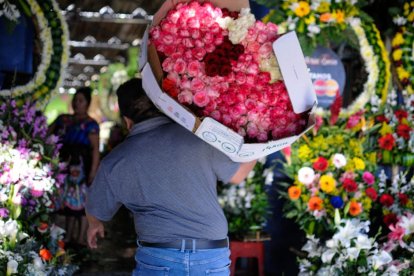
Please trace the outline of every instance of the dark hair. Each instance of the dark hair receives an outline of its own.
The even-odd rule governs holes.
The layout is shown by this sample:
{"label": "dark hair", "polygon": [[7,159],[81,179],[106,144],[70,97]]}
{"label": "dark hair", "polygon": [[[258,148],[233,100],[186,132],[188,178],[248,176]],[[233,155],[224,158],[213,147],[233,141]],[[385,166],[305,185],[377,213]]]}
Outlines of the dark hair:
{"label": "dark hair", "polygon": [[148,97],[143,89],[141,79],[135,78],[129,80],[121,85],[117,88],[118,103],[121,115],[126,117],[130,119],[135,123],[146,120],[150,118],[155,117],[162,115],[162,113],[152,102]]}
{"label": "dark hair", "polygon": [[74,96],[76,96],[78,94],[82,94],[85,98],[88,104],[88,106],[89,106],[91,102],[92,90],[90,87],[80,87],[82,88],[78,88]]}

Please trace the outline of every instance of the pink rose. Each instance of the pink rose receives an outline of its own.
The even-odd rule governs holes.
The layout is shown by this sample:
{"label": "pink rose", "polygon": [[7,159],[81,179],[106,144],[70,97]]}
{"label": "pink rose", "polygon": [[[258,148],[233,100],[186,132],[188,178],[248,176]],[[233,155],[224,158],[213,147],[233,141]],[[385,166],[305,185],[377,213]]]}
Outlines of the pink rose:
{"label": "pink rose", "polygon": [[259,50],[258,50],[260,55],[266,58],[270,57],[271,54],[273,54],[273,50],[272,45],[269,41],[268,43],[266,43],[260,46]]}
{"label": "pink rose", "polygon": [[167,55],[171,55],[176,52],[176,46],[174,45],[165,45],[164,48],[164,53]]}
{"label": "pink rose", "polygon": [[164,32],[163,32],[161,36],[161,40],[164,45],[170,45],[174,43],[174,36],[170,35],[172,34],[168,34]]}
{"label": "pink rose", "polygon": [[162,31],[175,35],[178,33],[178,29],[177,25],[171,22],[168,22],[168,21],[161,25],[161,27]]}
{"label": "pink rose", "polygon": [[259,50],[261,46],[262,45],[255,41],[251,43],[250,42],[247,46],[247,49],[246,49],[248,52],[257,53]]}
{"label": "pink rose", "polygon": [[150,34],[153,41],[158,41],[156,40],[160,39],[161,34],[161,30],[159,26],[156,26],[150,30]]}
{"label": "pink rose", "polygon": [[162,67],[165,72],[170,72],[173,68],[174,62],[171,58],[167,58],[163,61],[162,66]]}
{"label": "pink rose", "polygon": [[187,38],[190,37],[190,33],[188,29],[179,29],[178,34],[180,36],[183,38]]}
{"label": "pink rose", "polygon": [[190,38],[184,38],[182,42],[185,47],[188,48],[193,48],[194,46],[194,40]]}
{"label": "pink rose", "polygon": [[242,73],[243,72],[238,72],[236,75],[236,83],[239,84],[244,84],[246,81],[246,74]]}
{"label": "pink rose", "polygon": [[260,142],[265,142],[269,140],[268,136],[267,131],[260,131],[257,136],[257,140]]}
{"label": "pink rose", "polygon": [[205,85],[203,81],[199,78],[193,78],[191,82],[191,88],[190,86],[191,91],[199,91],[205,88]]}
{"label": "pink rose", "polygon": [[197,39],[201,38],[201,34],[199,29],[190,29],[189,32],[190,30],[190,34],[193,39]]}
{"label": "pink rose", "polygon": [[206,91],[199,91],[195,93],[193,99],[194,104],[198,106],[198,107],[202,107],[206,106],[209,102],[209,98],[205,92]]}
{"label": "pink rose", "polygon": [[211,33],[207,32],[207,34],[206,32],[202,38],[203,42],[206,44],[213,44],[214,40],[214,36]]}
{"label": "pink rose", "polygon": [[201,40],[195,40],[194,45],[195,43],[195,47],[202,48],[205,46],[204,42]]}
{"label": "pink rose", "polygon": [[178,58],[173,66],[173,71],[178,74],[183,74],[186,70],[187,65],[185,61],[184,60],[180,58],[179,60]]}
{"label": "pink rose", "polygon": [[252,138],[258,137],[257,136],[259,132],[259,130],[257,126],[257,125],[251,122],[249,123],[248,123],[246,131],[248,136]]}
{"label": "pink rose", "polygon": [[201,63],[198,61],[192,61],[188,64],[187,69],[187,71],[190,76],[193,77],[199,77],[203,74],[202,69]]}
{"label": "pink rose", "polygon": [[192,104],[192,101],[193,95],[190,90],[185,90],[179,93],[177,98],[180,103],[187,104]]}
{"label": "pink rose", "polygon": [[204,49],[205,49],[207,53],[212,53],[215,49],[216,48],[214,44],[206,44]]}
{"label": "pink rose", "polygon": [[210,113],[210,117],[216,120],[216,121],[220,121],[221,119],[221,113],[217,110],[215,110]]}
{"label": "pink rose", "polygon": [[260,70],[258,64],[256,63],[250,63],[248,67],[247,65],[247,73],[250,74],[254,75],[258,74]]}
{"label": "pink rose", "polygon": [[257,38],[257,42],[261,44],[262,44],[268,41],[268,32],[266,31],[260,31],[258,34]]}
{"label": "pink rose", "polygon": [[193,57],[200,61],[203,59],[206,54],[206,50],[203,48],[193,48],[191,52],[192,52]]}

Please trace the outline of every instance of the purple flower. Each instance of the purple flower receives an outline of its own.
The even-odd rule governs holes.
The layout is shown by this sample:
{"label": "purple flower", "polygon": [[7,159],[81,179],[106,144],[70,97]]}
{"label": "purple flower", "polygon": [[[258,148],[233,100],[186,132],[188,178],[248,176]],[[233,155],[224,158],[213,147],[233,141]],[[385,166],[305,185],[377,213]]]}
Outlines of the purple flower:
{"label": "purple flower", "polygon": [[0,217],[3,218],[7,218],[9,215],[9,210],[6,208],[0,208]]}

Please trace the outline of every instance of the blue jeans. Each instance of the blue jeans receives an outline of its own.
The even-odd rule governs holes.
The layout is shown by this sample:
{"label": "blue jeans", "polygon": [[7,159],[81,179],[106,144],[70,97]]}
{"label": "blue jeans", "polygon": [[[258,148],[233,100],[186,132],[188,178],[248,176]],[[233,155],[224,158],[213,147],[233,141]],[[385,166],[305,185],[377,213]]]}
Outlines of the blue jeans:
{"label": "blue jeans", "polygon": [[132,276],[197,276],[201,275],[224,276],[230,275],[230,248],[206,249],[185,250],[164,248],[144,247],[138,243],[138,246],[135,258],[137,264]]}

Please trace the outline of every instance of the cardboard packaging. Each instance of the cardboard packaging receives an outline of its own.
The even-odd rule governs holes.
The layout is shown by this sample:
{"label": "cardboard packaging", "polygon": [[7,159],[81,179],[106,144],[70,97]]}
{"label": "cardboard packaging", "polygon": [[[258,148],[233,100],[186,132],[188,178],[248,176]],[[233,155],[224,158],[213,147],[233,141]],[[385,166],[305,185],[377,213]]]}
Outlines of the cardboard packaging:
{"label": "cardboard packaging", "polygon": [[[281,35],[272,45],[295,113],[300,113],[311,110],[308,124],[303,132],[297,135],[263,143],[244,143],[243,137],[229,128],[211,118],[198,118],[190,111],[176,101],[161,89],[160,85],[163,75],[161,65],[155,47],[148,44],[148,27],[143,38],[141,46],[141,54],[139,62],[144,90],[155,105],[171,118],[206,142],[220,150],[235,162],[246,162],[261,158],[289,146],[303,134],[312,128],[315,123],[313,111],[316,107],[317,100],[305,61],[304,56],[295,32],[291,32]],[[214,0],[210,2],[219,7],[238,11],[242,8],[249,7],[248,0]],[[152,25],[157,25],[166,15],[168,11],[174,7],[177,2],[172,0],[165,2],[154,16]]]}

